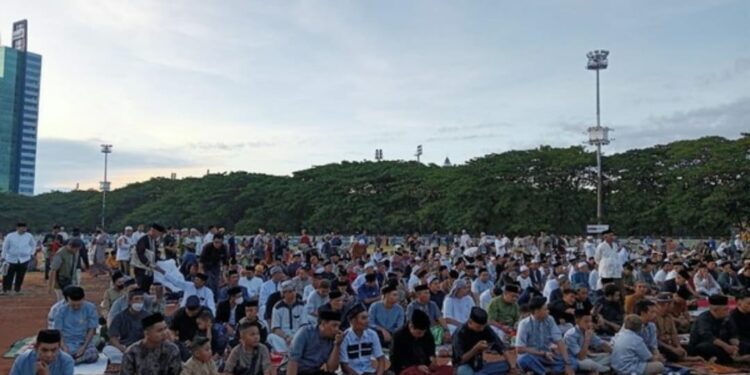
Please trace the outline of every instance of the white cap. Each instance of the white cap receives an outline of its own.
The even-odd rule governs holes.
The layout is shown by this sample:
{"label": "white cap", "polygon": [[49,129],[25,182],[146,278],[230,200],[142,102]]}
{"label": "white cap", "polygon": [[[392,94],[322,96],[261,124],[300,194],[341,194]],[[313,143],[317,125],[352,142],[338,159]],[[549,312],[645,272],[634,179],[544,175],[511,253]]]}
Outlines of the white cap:
{"label": "white cap", "polygon": [[520,268],[520,272],[530,271],[529,270],[529,268],[528,267],[524,265],[525,266],[521,266]]}
{"label": "white cap", "polygon": [[588,266],[588,263],[584,262],[579,262],[578,265],[579,269],[581,267]]}
{"label": "white cap", "polygon": [[130,230],[131,231],[133,230],[132,226],[127,226],[123,229],[126,231]]}

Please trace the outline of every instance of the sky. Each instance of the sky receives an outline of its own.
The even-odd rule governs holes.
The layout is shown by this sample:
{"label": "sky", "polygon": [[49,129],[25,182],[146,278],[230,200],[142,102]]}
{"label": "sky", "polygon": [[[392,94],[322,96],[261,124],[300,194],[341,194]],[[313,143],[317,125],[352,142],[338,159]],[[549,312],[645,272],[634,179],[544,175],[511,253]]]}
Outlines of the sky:
{"label": "sky", "polygon": [[103,173],[102,143],[114,144],[109,160],[109,176],[114,188],[158,176],[200,176],[208,172],[247,171],[280,175],[342,160],[372,160],[376,149],[383,149],[384,159],[413,159],[417,144],[424,147],[423,162],[441,164],[446,157],[456,164],[488,154],[548,145],[563,147],[586,144],[586,128],[595,125],[595,73],[585,69],[588,50],[609,49],[609,68],[601,72],[602,124],[614,129],[612,143],[604,148],[605,154],[710,135],[737,138],[750,127],[750,0],[599,1],[555,0],[509,1],[325,1],[170,1],[4,0],[0,16],[0,39],[9,46],[13,21],[29,19],[29,50],[43,56],[35,193],[97,187]]}

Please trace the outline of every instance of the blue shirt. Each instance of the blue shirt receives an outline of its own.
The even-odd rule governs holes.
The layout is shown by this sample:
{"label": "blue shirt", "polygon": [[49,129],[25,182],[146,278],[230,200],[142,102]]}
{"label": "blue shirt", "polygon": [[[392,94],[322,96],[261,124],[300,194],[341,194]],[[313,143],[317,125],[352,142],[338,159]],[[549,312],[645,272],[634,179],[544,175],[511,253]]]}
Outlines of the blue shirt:
{"label": "blue shirt", "polygon": [[300,328],[294,337],[289,353],[290,359],[296,361],[299,367],[298,372],[317,371],[322,365],[326,363],[334,347],[334,342],[333,338],[328,339],[321,336],[318,325],[309,325]]}
{"label": "blue shirt", "polygon": [[380,295],[380,291],[377,285],[371,287],[366,284],[361,285],[357,290],[357,295],[358,301],[364,304],[366,299],[370,299],[376,297]]}
{"label": "blue shirt", "polygon": [[[583,348],[584,338],[584,332],[580,330],[579,326],[574,326],[576,327],[571,328],[564,334],[564,338],[567,350],[572,357],[577,357]],[[595,349],[600,349],[603,342],[599,336],[593,333],[589,346]]]}
{"label": "blue shirt", "polygon": [[406,316],[407,321],[409,321],[412,315],[415,310],[420,310],[426,313],[430,319],[431,324],[434,324],[438,319],[442,318],[442,314],[440,310],[435,302],[431,300],[426,303],[428,304],[421,304],[418,300],[414,300],[407,305]]}
{"label": "blue shirt", "polygon": [[639,334],[648,348],[652,351],[658,349],[657,328],[653,322],[649,322],[647,325],[643,326]]}
{"label": "blue shirt", "polygon": [[550,350],[550,344],[560,341],[562,337],[561,331],[550,315],[546,319],[539,321],[533,318],[532,315],[520,321],[518,326],[516,342],[516,347],[527,347],[546,352]]}
{"label": "blue shirt", "polygon": [[400,305],[396,304],[389,309],[387,309],[382,301],[377,302],[372,304],[368,311],[370,323],[370,326],[374,328],[378,327],[386,329],[389,333],[393,333],[404,324],[404,310]]}
{"label": "blue shirt", "polygon": [[378,335],[373,329],[365,329],[360,337],[350,328],[344,332],[344,336],[340,350],[340,362],[348,365],[353,370],[359,374],[368,373],[375,373],[376,369],[372,365],[372,358],[381,358],[384,356]]}
{"label": "blue shirt", "polygon": [[[54,321],[54,328],[61,331],[64,343],[72,353],[77,351],[84,342],[88,329],[96,329],[98,326],[98,316],[95,305],[89,301],[84,301],[80,309],[75,311],[70,304],[62,305],[57,312]],[[93,341],[88,345],[93,345]]]}
{"label": "blue shirt", "polygon": [[647,361],[653,356],[641,337],[636,333],[630,330],[624,329],[616,334],[612,340],[613,350],[610,357],[612,368],[619,373],[629,374],[633,373],[640,374],[644,373]]}
{"label": "blue shirt", "polygon": [[[25,375],[36,374],[36,364],[38,359],[36,350],[30,350],[18,356],[15,360],[9,375]],[[48,365],[49,373],[55,375],[74,375],[74,360],[70,355],[60,350],[57,355],[54,361]]]}

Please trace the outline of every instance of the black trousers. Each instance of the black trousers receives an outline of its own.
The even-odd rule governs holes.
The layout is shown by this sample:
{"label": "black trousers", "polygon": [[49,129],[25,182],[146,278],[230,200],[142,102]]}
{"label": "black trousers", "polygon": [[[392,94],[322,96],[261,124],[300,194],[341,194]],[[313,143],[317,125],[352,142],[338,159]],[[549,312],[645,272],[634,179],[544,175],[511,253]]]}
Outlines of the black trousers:
{"label": "black trousers", "polygon": [[708,360],[712,357],[716,357],[718,363],[723,364],[733,363],[733,361],[730,355],[725,351],[712,343],[700,343],[692,347],[693,355],[697,355],[703,358]]}
{"label": "black trousers", "polygon": [[672,362],[677,362],[681,360],[679,356],[669,349],[662,345],[658,345],[658,349],[661,354],[663,354],[667,361]]}
{"label": "black trousers", "polygon": [[29,262],[29,261],[23,263],[19,263],[9,264],[7,273],[3,279],[3,291],[7,292],[10,291],[13,285],[15,291],[19,292],[23,283]]}

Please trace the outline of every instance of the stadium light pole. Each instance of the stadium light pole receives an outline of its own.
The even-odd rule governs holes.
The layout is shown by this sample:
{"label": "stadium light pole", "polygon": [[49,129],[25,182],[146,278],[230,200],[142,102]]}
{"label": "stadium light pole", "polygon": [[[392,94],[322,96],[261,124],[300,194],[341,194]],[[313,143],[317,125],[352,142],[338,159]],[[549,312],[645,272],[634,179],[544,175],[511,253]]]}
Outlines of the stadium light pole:
{"label": "stadium light pole", "polygon": [[601,154],[601,146],[609,144],[610,142],[608,134],[611,129],[606,127],[601,127],[600,116],[600,81],[599,76],[600,70],[606,69],[608,65],[608,59],[609,51],[603,50],[597,50],[587,53],[588,58],[587,69],[596,71],[596,127],[588,127],[589,140],[589,144],[596,146],[597,170],[597,224],[601,224],[602,216],[602,177]]}
{"label": "stadium light pole", "polygon": [[101,229],[104,230],[105,223],[106,203],[106,195],[110,188],[110,184],[107,178],[108,159],[108,155],[112,152],[112,144],[101,144],[101,151],[104,155],[104,179],[100,185],[102,193],[102,201],[101,224]]}

